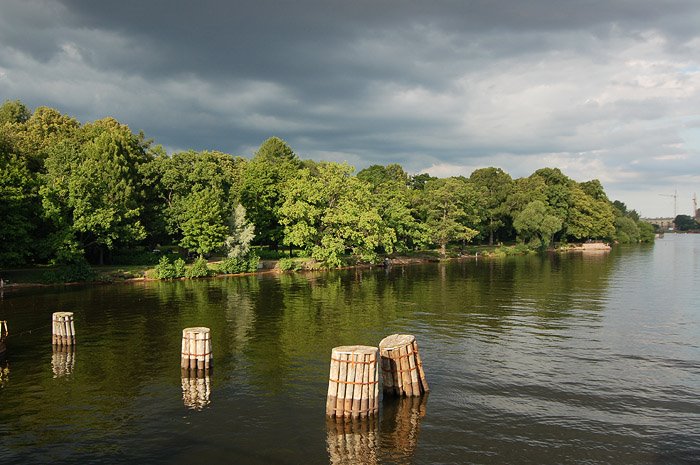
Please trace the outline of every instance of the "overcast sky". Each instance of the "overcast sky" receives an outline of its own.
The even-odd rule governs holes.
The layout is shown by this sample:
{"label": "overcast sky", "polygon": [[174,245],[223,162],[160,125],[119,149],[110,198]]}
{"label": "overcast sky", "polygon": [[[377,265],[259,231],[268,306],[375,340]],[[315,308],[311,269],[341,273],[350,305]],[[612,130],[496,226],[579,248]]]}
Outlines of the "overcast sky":
{"label": "overcast sky", "polygon": [[286,140],[302,158],[347,161],[359,170],[372,164],[401,163],[409,173],[428,172],[436,176],[469,175],[475,168],[498,166],[517,178],[544,166],[557,167],[576,180],[600,179],[612,199],[620,199],[646,216],[672,216],[676,189],[679,214],[691,214],[693,192],[700,192],[700,2],[696,0],[453,0],[388,1],[380,0],[213,1],[169,0],[0,0],[0,99],[19,99],[32,109],[40,105],[51,106],[84,122],[111,116],[154,139],[169,151],[214,149],[249,157],[263,140],[274,134]]}

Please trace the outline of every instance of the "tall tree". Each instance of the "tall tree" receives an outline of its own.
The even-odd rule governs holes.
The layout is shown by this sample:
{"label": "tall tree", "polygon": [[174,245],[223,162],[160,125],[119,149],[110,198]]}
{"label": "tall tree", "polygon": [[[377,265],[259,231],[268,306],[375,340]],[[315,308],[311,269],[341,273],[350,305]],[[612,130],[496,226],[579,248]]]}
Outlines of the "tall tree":
{"label": "tall tree", "polygon": [[249,218],[253,223],[257,232],[256,242],[277,247],[283,237],[283,228],[279,220],[279,210],[283,202],[282,194],[285,184],[295,177],[303,165],[291,148],[281,139],[277,137],[271,137],[262,143],[253,158],[244,165],[238,190],[240,203],[245,207]]}
{"label": "tall tree", "polygon": [[517,215],[514,220],[514,226],[523,241],[529,241],[533,239],[538,240],[541,248],[545,248],[551,243],[553,235],[561,229],[562,225],[562,221],[555,215],[548,212],[548,208],[545,203],[539,200],[535,200],[527,205],[524,210]]}
{"label": "tall tree", "polygon": [[383,225],[388,231],[389,237],[396,237],[396,242],[392,247],[398,251],[405,251],[429,242],[426,227],[417,220],[417,214],[414,210],[412,191],[408,187],[409,177],[399,164],[391,164],[386,166],[378,165],[373,165],[357,173],[357,178],[365,182],[370,186],[375,206],[383,221]]}
{"label": "tall tree", "polygon": [[353,169],[350,165],[325,162],[316,166],[317,173],[313,174],[307,169],[301,170],[296,178],[290,180],[284,190],[284,201],[279,211],[285,235],[284,240],[286,244],[302,247],[314,258],[336,268],[342,264],[342,256],[348,251],[365,260],[372,261],[376,259],[376,249],[381,246],[390,253],[394,238],[387,235],[380,216],[372,202],[369,185],[352,175]]}
{"label": "tall tree", "polygon": [[480,192],[484,199],[486,218],[483,224],[482,228],[489,238],[489,245],[493,245],[494,241],[494,236],[500,228],[505,225],[505,218],[508,212],[505,205],[506,200],[513,190],[513,181],[509,174],[505,173],[501,168],[490,167],[476,170],[471,174],[469,179]]}
{"label": "tall tree", "polygon": [[454,178],[446,178],[432,179],[426,183],[423,193],[423,202],[422,207],[424,211],[426,225],[433,242],[439,245],[442,257],[446,256],[446,247],[449,242],[456,241],[469,241],[478,235],[477,227],[481,220],[480,213],[480,208],[475,188],[463,178]]}
{"label": "tall tree", "polygon": [[83,143],[76,139],[63,141],[49,150],[45,165],[46,170],[45,183],[40,190],[45,213],[57,228],[53,236],[58,260],[70,260],[81,255],[86,250],[96,252],[99,263],[103,263],[104,251],[112,249],[119,244],[129,244],[144,238],[146,233],[140,219],[142,199],[142,192],[138,166],[148,160],[144,148],[138,137],[131,133],[128,127],[108,118],[86,126],[87,141]]}

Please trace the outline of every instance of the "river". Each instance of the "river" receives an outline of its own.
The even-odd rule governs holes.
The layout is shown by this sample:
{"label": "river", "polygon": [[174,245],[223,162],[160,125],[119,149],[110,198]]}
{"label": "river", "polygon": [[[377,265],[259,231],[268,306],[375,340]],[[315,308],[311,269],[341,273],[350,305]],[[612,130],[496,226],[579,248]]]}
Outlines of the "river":
{"label": "river", "polygon": [[[90,463],[186,464],[201,463],[282,464],[398,463],[700,464],[700,235],[670,235],[649,246],[615,247],[611,253],[532,256],[318,273],[272,274],[193,281],[157,282],[6,291],[0,303],[0,320],[9,320],[7,359],[0,366],[0,460],[1,464]],[[377,419],[345,426],[325,420],[325,403],[331,347],[353,344],[375,345],[392,332],[412,334],[417,338],[431,392],[415,402],[383,399]],[[187,326],[209,326],[212,332],[214,371],[207,380],[182,379],[179,367],[181,331]],[[75,352],[52,350],[50,319],[53,311],[74,311],[77,340]]]}

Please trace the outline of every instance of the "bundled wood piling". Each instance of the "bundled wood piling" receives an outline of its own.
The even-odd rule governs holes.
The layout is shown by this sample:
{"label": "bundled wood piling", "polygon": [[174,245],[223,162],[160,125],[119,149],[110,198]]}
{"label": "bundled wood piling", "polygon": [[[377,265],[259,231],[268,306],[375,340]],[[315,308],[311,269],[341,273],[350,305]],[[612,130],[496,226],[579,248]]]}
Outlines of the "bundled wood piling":
{"label": "bundled wood piling", "polygon": [[381,357],[383,388],[385,394],[401,396],[418,396],[429,391],[415,337],[411,335],[394,334],[383,339],[379,345]]}
{"label": "bundled wood piling", "polygon": [[365,418],[351,419],[341,418],[327,418],[327,447],[330,465],[380,464],[378,422],[376,415]]}
{"label": "bundled wood piling", "polygon": [[379,380],[378,364],[379,352],[377,347],[356,345],[354,346],[342,346],[332,349],[326,409],[326,414],[331,417],[358,418],[376,414],[379,409],[379,394],[378,390]]}
{"label": "bundled wood piling", "polygon": [[181,358],[181,369],[191,371],[209,371],[212,366],[212,350],[210,333],[210,329],[205,327],[183,328]]}
{"label": "bundled wood piling", "polygon": [[70,375],[73,373],[75,364],[75,345],[53,345],[53,349],[51,365],[54,379]]}
{"label": "bundled wood piling", "polygon": [[75,344],[75,332],[73,316],[73,312],[54,312],[52,318],[53,327],[52,338],[52,345],[65,345],[67,346]]}

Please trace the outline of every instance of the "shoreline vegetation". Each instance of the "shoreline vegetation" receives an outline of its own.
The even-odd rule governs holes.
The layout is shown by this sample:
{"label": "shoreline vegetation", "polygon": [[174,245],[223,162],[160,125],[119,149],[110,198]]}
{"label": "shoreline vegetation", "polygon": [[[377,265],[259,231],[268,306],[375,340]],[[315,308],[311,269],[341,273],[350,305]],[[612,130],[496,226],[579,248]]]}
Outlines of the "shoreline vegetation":
{"label": "shoreline vegetation", "polygon": [[[197,259],[190,264],[185,263],[180,271],[168,277],[159,277],[157,265],[100,266],[92,267],[85,279],[75,280],[61,280],[65,272],[59,267],[40,267],[20,269],[5,269],[1,290],[9,290],[33,287],[98,284],[110,284],[149,281],[169,281],[255,275],[261,273],[278,273],[328,271],[335,269],[370,268],[381,268],[460,260],[499,259],[511,256],[534,254],[544,252],[523,245],[514,244],[491,246],[474,246],[466,250],[450,250],[446,256],[442,257],[439,250],[427,250],[414,252],[409,255],[387,255],[376,263],[360,262],[351,257],[339,267],[330,268],[309,257],[288,257],[276,259],[255,260],[256,268],[230,272],[222,269],[223,258],[217,257],[206,262],[203,272],[191,272],[196,266]],[[543,251],[547,253],[607,252],[612,248],[608,243],[591,243],[592,247],[585,247],[586,244],[564,244]]]}
{"label": "shoreline vegetation", "polygon": [[141,133],[110,117],[83,123],[52,108],[40,106],[32,112],[20,100],[7,101],[0,108],[0,278],[10,283],[34,281],[55,283],[121,280],[138,273],[149,279],[199,278],[215,274],[233,274],[256,271],[260,261],[278,260],[280,270],[340,268],[362,264],[382,264],[385,257],[414,257],[423,252],[442,259],[487,247],[497,255],[549,250],[553,245],[597,241],[625,243],[653,242],[655,230],[621,201],[610,201],[598,179],[576,182],[556,168],[544,167],[525,177],[514,178],[498,166],[476,169],[468,176],[434,177],[426,173],[409,174],[400,164],[373,165],[357,171],[346,163],[303,159],[280,137],[269,137],[250,158],[214,151],[185,150],[171,154]]}

